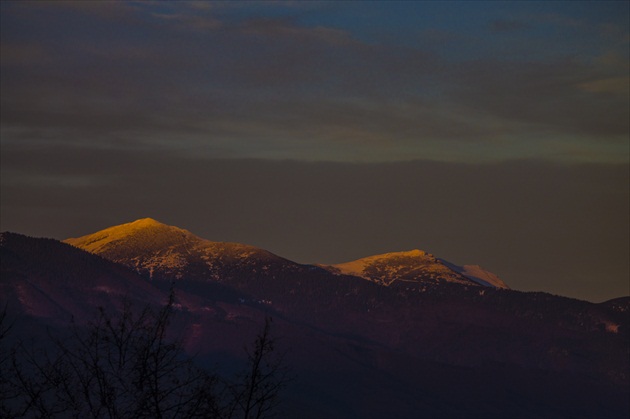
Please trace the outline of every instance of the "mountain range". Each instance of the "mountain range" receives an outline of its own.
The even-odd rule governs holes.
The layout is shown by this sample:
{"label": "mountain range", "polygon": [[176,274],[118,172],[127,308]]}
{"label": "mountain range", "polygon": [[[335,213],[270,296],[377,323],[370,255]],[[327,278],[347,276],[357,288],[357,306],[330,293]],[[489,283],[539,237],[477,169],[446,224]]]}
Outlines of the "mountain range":
{"label": "mountain range", "polygon": [[597,304],[544,293],[526,293],[512,290],[494,274],[474,265],[459,266],[420,250],[382,254],[336,265],[300,264],[250,245],[208,241],[187,231],[147,218],[63,241],[28,237],[15,233],[2,233],[0,240],[1,263],[0,300],[18,327],[14,339],[33,337],[46,328],[62,327],[70,321],[87,322],[96,306],[120,309],[123,299],[136,306],[163,304],[173,287],[178,311],[176,327],[188,353],[195,354],[200,364],[227,369],[243,356],[242,346],[255,335],[266,316],[272,317],[279,348],[296,377],[285,392],[281,416],[311,418],[381,418],[628,417],[630,381],[628,354],[630,323],[630,296]]}
{"label": "mountain range", "polygon": [[388,286],[395,282],[422,283],[436,283],[445,282],[501,288],[508,288],[497,276],[477,266],[459,266],[434,257],[430,254],[420,250],[396,252],[372,256],[349,262],[330,266],[324,265],[302,265],[283,258],[262,249],[238,243],[214,242],[200,238],[186,230],[163,224],[151,218],[145,218],[77,238],[65,239],[66,243],[122,264],[150,277],[223,281],[241,275],[272,276],[280,271],[297,272],[316,269],[316,266],[335,274],[355,276]]}

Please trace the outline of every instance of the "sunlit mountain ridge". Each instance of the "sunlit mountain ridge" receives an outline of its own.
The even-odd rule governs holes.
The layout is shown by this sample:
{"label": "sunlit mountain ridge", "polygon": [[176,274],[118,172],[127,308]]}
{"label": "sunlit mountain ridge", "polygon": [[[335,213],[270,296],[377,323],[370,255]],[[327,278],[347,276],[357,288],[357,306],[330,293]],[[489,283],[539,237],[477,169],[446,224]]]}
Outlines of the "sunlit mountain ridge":
{"label": "sunlit mountain ridge", "polygon": [[184,229],[164,224],[150,218],[144,218],[132,222],[112,227],[80,237],[64,240],[69,244],[130,267],[140,273],[153,277],[183,278],[222,281],[234,275],[256,274],[274,276],[278,270],[293,271],[323,269],[335,274],[354,276],[387,286],[397,281],[409,283],[454,283],[472,286],[486,286],[500,288],[509,288],[497,276],[478,267],[472,269],[469,265],[462,267],[438,258],[422,250],[395,252],[365,257],[355,261],[333,265],[305,265],[294,262],[257,247],[238,243],[215,242],[201,238]]}
{"label": "sunlit mountain ridge", "polygon": [[322,267],[333,272],[361,277],[385,285],[390,285],[395,281],[416,283],[417,282],[436,282],[443,281],[468,285],[475,284],[499,288],[510,288],[495,275],[477,266],[466,265],[461,267],[434,256],[422,250],[415,249],[410,251],[394,252],[371,256],[349,262]]}
{"label": "sunlit mountain ridge", "polygon": [[191,276],[197,279],[221,280],[226,276],[230,276],[236,270],[265,270],[278,265],[289,268],[298,265],[267,251],[253,246],[238,243],[222,242],[215,242],[201,238],[184,229],[164,224],[150,218],[144,218],[132,222],[107,228],[103,230],[77,238],[70,238],[63,241],[66,243],[130,267],[139,273],[147,275],[152,278],[156,276],[181,279],[185,276]]}

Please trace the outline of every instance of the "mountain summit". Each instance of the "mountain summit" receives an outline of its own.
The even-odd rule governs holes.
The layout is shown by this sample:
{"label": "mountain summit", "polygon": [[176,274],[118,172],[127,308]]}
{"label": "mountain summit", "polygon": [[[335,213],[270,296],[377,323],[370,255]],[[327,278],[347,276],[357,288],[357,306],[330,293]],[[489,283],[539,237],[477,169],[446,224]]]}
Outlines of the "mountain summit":
{"label": "mountain summit", "polygon": [[175,245],[202,240],[186,230],[164,224],[150,218],[144,218],[132,222],[107,228],[98,232],[77,238],[69,238],[64,242],[93,253],[103,254],[105,256],[116,256],[111,253],[124,252],[128,250],[140,250],[149,251],[158,250]]}
{"label": "mountain summit", "polygon": [[130,267],[139,273],[154,278],[167,279],[180,278],[220,280],[238,271],[252,271],[269,269],[271,265],[293,263],[262,249],[244,244],[224,242],[215,242],[203,239],[183,229],[161,223],[151,218],[143,218],[133,222],[111,227],[82,237],[65,239],[66,243]]}
{"label": "mountain summit", "polygon": [[439,282],[444,281],[453,283],[481,285],[499,288],[509,288],[497,276],[478,267],[469,265],[461,267],[437,258],[431,254],[421,250],[416,249],[409,251],[395,252],[376,255],[363,258],[354,261],[323,267],[334,273],[357,276],[387,286],[397,281],[414,283],[423,282]]}

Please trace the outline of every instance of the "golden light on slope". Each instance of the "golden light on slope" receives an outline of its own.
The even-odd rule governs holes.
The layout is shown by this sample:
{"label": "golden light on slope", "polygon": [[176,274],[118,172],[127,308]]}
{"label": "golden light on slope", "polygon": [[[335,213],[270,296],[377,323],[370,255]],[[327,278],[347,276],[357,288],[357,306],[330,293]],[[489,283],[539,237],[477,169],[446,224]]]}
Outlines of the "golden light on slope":
{"label": "golden light on slope", "polygon": [[93,253],[97,253],[111,243],[124,239],[141,231],[145,233],[149,231],[153,230],[155,235],[159,230],[169,230],[186,234],[193,234],[185,230],[177,227],[165,225],[151,218],[143,218],[132,222],[110,227],[92,234],[76,238],[67,238],[64,242]]}

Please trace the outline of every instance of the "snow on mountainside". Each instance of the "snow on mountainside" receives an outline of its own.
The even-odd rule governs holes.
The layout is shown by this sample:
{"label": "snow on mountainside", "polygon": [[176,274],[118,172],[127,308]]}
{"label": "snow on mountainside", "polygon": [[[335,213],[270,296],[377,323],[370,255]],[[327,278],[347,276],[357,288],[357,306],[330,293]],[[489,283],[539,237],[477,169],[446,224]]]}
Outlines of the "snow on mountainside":
{"label": "snow on mountainside", "polygon": [[264,271],[280,265],[296,265],[263,249],[238,243],[214,242],[200,238],[186,230],[163,224],[150,218],[144,218],[133,222],[112,227],[82,237],[66,239],[64,242],[114,261],[128,266],[149,277],[172,278],[187,278],[220,280],[238,271]]}
{"label": "snow on mountainside", "polygon": [[[256,247],[237,243],[215,242],[203,239],[183,229],[163,224],[151,218],[144,218],[133,222],[112,227],[82,237],[66,239],[66,243],[125,265],[150,278],[163,279],[227,280],[260,277],[275,277],[281,273],[311,271],[318,268],[293,262]],[[446,282],[502,288],[509,288],[495,275],[475,266],[458,267],[421,250],[413,250],[372,256],[350,262],[329,266],[317,265],[330,273],[360,277],[384,285],[389,285],[396,281],[407,282],[426,282],[431,283]]]}
{"label": "snow on mountainside", "polygon": [[509,287],[495,274],[485,270],[478,265],[468,265],[458,266],[439,258],[439,261],[452,270],[484,286],[488,286],[498,288],[509,289]]}
{"label": "snow on mountainside", "polygon": [[478,285],[502,288],[508,288],[497,276],[478,267],[469,265],[460,267],[437,258],[422,250],[415,249],[410,251],[396,252],[371,256],[353,261],[324,267],[334,273],[357,276],[385,285],[389,285],[396,281],[409,282],[435,282],[442,281],[472,285]]}

